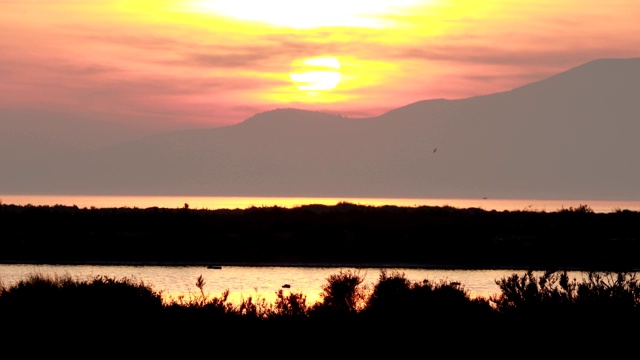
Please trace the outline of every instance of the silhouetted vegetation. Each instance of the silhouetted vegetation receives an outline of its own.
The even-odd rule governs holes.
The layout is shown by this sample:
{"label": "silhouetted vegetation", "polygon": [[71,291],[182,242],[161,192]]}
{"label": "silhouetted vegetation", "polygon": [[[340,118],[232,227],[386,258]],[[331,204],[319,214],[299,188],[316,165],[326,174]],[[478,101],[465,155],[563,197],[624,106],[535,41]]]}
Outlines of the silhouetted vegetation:
{"label": "silhouetted vegetation", "polygon": [[[367,285],[357,272],[340,272],[327,278],[319,303],[309,304],[305,294],[278,290],[274,304],[250,296],[238,304],[228,301],[229,291],[213,297],[204,292],[204,278],[195,279],[200,293],[168,301],[145,284],[100,276],[87,280],[34,275],[10,287],[0,284],[0,317],[4,329],[11,329],[4,339],[7,344],[14,338],[55,339],[46,352],[61,348],[67,354],[69,342],[81,341],[120,354],[135,344],[144,356],[166,356],[166,347],[201,350],[209,345],[227,349],[232,343],[241,355],[252,349],[261,356],[268,349],[304,344],[307,352],[322,349],[324,356],[347,355],[344,349],[351,349],[350,356],[379,356],[381,348],[412,356],[416,350],[431,351],[449,341],[447,349],[461,355],[456,340],[482,339],[486,346],[497,345],[501,351],[530,351],[537,346],[544,357],[546,343],[565,344],[559,351],[574,357],[579,350],[590,356],[590,339],[613,335],[620,348],[626,348],[623,335],[638,336],[640,293],[634,269],[640,268],[640,213],[620,209],[607,213],[594,213],[587,205],[547,213],[542,211],[491,211],[445,207],[375,207],[341,203],[335,206],[311,205],[290,209],[275,207],[228,210],[173,209],[151,208],[83,209],[73,206],[20,206],[0,204],[0,263],[193,265],[368,266],[383,268],[415,267],[428,268],[492,268],[525,269],[522,274],[495,280],[501,292],[490,298],[471,298],[463,285],[456,282],[408,281],[402,273],[381,271],[377,284]],[[587,280],[569,279],[566,270],[583,270]],[[577,334],[584,340],[582,348],[565,340]]]}
{"label": "silhouetted vegetation", "polygon": [[204,329],[208,326],[222,326],[239,323],[244,325],[292,323],[303,324],[393,324],[403,325],[420,324],[461,327],[476,323],[487,325],[513,323],[526,324],[530,321],[542,322],[570,327],[574,324],[584,325],[583,321],[612,323],[635,322],[640,314],[640,286],[634,273],[587,272],[582,280],[570,279],[565,271],[545,273],[537,277],[531,271],[496,280],[501,292],[488,298],[480,297],[472,298],[463,285],[457,282],[424,280],[420,282],[411,282],[401,273],[382,270],[378,280],[372,287],[363,284],[363,278],[355,271],[342,271],[328,277],[321,294],[321,300],[314,304],[307,304],[305,294],[292,292],[286,295],[279,289],[275,303],[268,303],[263,299],[245,298],[239,304],[228,301],[228,290],[216,297],[209,297],[203,290],[205,283],[201,276],[195,282],[201,292],[186,298],[163,300],[162,294],[141,282],[98,276],[87,280],[73,279],[68,276],[48,276],[33,274],[11,286],[0,285],[0,315],[5,325],[26,324],[32,326],[50,323],[62,323],[89,328],[96,326],[123,325],[145,327],[158,325]]}
{"label": "silhouetted vegetation", "polygon": [[376,285],[365,285],[357,272],[346,271],[329,276],[317,304],[307,304],[304,294],[279,290],[274,304],[261,299],[246,298],[239,303],[228,302],[228,290],[213,298],[205,294],[202,276],[195,281],[200,290],[188,299],[167,300],[144,284],[99,276],[85,281],[66,277],[50,278],[34,275],[13,286],[0,286],[0,316],[4,330],[3,341],[7,347],[23,340],[36,348],[22,347],[31,355],[37,348],[49,354],[88,354],[112,355],[138,353],[142,356],[168,356],[192,351],[214,353],[229,351],[240,356],[258,356],[274,353],[302,352],[308,357],[381,356],[390,352],[397,356],[410,356],[421,351],[450,352],[467,356],[497,351],[506,355],[516,352],[554,358],[561,355],[577,358],[602,353],[618,358],[632,349],[638,335],[637,325],[640,318],[638,283],[634,275],[629,273],[589,272],[586,280],[569,279],[565,271],[545,273],[537,278],[531,271],[496,280],[502,292],[489,298],[471,298],[463,284],[443,280],[436,282],[426,280],[411,282],[400,272],[387,273],[383,269]]}
{"label": "silhouetted vegetation", "polygon": [[570,279],[565,272],[547,272],[536,278],[530,270],[523,275],[514,274],[510,277],[497,281],[501,291],[499,295],[491,297],[491,301],[496,307],[497,311],[509,320],[521,324],[528,324],[532,322],[554,323],[561,320],[565,324],[578,328],[591,327],[593,323],[605,328],[627,324],[634,324],[639,320],[640,308],[640,287],[635,273],[588,273],[585,280]]}
{"label": "silhouetted vegetation", "polygon": [[640,212],[616,209],[609,213],[595,213],[586,205],[552,212],[536,211],[489,211],[475,208],[370,206],[341,203],[334,206],[308,205],[289,209],[278,207],[216,210],[196,209],[186,206],[174,209],[160,208],[80,208],[73,206],[20,206],[0,204],[0,227],[2,231],[0,262],[9,263],[94,264],[145,264],[178,265],[184,264],[329,266],[336,265],[387,267],[458,268],[495,268],[552,270],[573,269],[597,271],[627,271],[640,268]]}

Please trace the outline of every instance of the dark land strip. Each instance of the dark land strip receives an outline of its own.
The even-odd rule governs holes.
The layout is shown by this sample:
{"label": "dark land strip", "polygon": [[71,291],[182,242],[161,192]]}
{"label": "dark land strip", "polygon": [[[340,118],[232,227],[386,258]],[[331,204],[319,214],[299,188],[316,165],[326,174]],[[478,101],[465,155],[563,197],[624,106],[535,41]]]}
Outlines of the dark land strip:
{"label": "dark land strip", "polygon": [[341,203],[334,206],[310,205],[293,208],[269,207],[215,210],[180,208],[80,208],[73,206],[32,206],[0,205],[0,263],[139,265],[214,265],[415,268],[452,269],[516,269],[614,271],[635,271],[640,268],[640,213],[622,209],[607,213],[594,213],[587,205],[553,212],[531,211],[489,211],[477,208],[370,206]]}

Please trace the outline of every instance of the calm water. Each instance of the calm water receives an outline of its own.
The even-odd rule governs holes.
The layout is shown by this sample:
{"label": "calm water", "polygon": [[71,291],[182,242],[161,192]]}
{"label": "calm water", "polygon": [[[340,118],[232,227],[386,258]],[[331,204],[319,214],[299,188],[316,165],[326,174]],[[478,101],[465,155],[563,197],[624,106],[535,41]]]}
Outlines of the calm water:
{"label": "calm water", "polygon": [[[240,267],[230,266],[219,269],[208,269],[203,266],[172,267],[168,266],[86,266],[74,265],[70,266],[46,265],[0,264],[0,280],[5,286],[9,286],[31,274],[39,274],[55,276],[64,276],[69,275],[73,278],[82,280],[101,275],[119,279],[126,278],[142,282],[157,291],[161,291],[165,300],[178,299],[182,295],[186,301],[200,292],[194,283],[201,274],[205,281],[204,292],[211,297],[219,297],[225,289],[230,291],[229,301],[237,303],[244,298],[263,299],[270,303],[274,302],[276,292],[282,288],[286,296],[289,292],[301,293],[307,296],[307,304],[311,305],[320,299],[321,289],[330,275],[349,270],[359,273],[365,279],[364,283],[371,285],[376,284],[382,268],[330,268],[286,267]],[[394,271],[403,272],[411,282],[427,279],[436,282],[443,280],[460,282],[472,297],[480,296],[487,297],[500,292],[495,280],[515,274],[524,275],[523,270],[433,270],[393,268],[387,268],[388,273]],[[570,277],[581,280],[583,274],[579,272],[572,272]],[[283,289],[283,284],[289,284],[291,288]]]}
{"label": "calm water", "polygon": [[335,205],[340,202],[374,206],[391,205],[412,207],[417,206],[449,206],[457,208],[479,208],[487,210],[507,211],[526,210],[552,212],[563,209],[575,208],[581,205],[586,205],[596,212],[605,213],[612,212],[619,209],[624,210],[640,211],[640,201],[577,200],[505,199],[409,199],[387,198],[319,198],[297,197],[206,197],[184,196],[80,196],[58,195],[0,195],[0,203],[4,204],[46,206],[60,205],[75,206],[82,208],[117,208],[121,207],[140,208],[154,207],[169,208],[181,208],[188,204],[191,209],[243,209],[253,207],[265,207],[278,206],[288,208],[304,205],[312,204]]}

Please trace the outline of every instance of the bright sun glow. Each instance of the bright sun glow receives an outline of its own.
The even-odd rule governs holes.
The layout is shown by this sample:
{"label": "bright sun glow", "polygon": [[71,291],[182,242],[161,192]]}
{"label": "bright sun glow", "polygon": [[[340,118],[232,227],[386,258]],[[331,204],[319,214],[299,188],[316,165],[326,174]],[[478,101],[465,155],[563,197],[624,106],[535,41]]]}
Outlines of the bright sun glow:
{"label": "bright sun glow", "polygon": [[339,61],[333,57],[315,57],[294,61],[292,64],[292,71],[290,77],[296,87],[302,91],[313,92],[331,90],[335,88],[341,80],[340,65]]}
{"label": "bright sun glow", "polygon": [[393,9],[415,4],[417,0],[334,0],[312,1],[290,0],[239,0],[229,1],[191,0],[185,5],[193,11],[204,13],[213,13],[242,20],[262,22],[278,26],[283,26],[295,28],[311,28],[325,26],[340,26],[377,28],[384,27],[383,20],[379,15],[391,13]]}

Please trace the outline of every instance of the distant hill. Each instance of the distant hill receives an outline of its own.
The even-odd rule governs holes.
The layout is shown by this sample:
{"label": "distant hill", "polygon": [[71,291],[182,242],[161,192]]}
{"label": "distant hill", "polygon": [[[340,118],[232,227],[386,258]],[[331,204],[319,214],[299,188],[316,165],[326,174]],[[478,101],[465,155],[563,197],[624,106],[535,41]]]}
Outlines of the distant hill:
{"label": "distant hill", "polygon": [[374,118],[354,119],[295,109],[280,109],[258,114],[234,126],[164,133],[121,144],[59,155],[10,167],[0,174],[0,194],[84,194],[254,196],[458,198],[535,198],[640,200],[640,142],[637,138],[640,133],[640,59],[598,59],[543,80],[504,92],[458,100],[425,100],[399,108]]}

